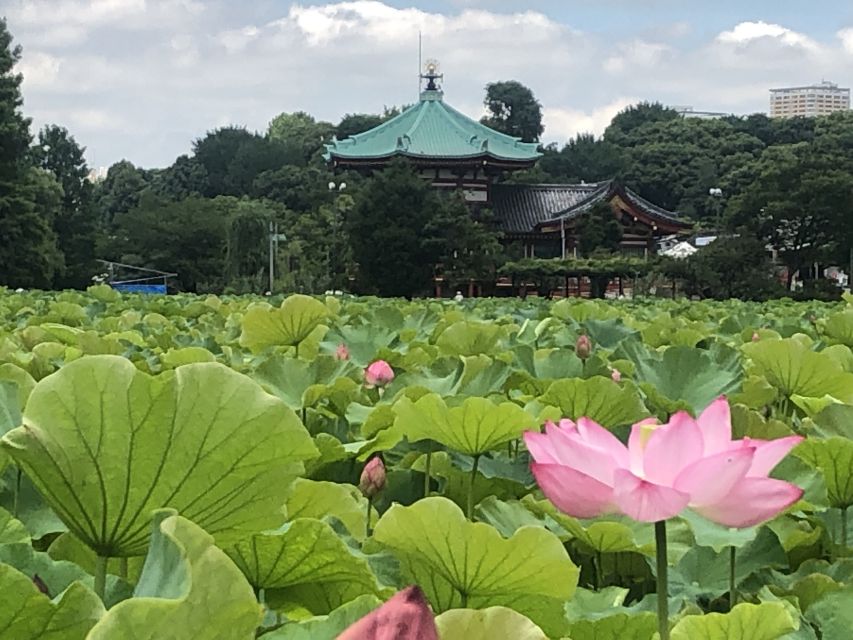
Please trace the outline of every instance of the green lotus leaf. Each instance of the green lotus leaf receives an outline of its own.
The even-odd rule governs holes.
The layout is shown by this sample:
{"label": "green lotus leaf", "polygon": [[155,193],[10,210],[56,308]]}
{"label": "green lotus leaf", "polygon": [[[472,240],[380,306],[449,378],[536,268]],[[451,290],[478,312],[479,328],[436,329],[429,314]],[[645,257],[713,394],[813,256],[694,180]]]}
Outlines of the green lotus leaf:
{"label": "green lotus leaf", "polygon": [[850,606],[851,598],[853,598],[853,587],[848,585],[845,589],[830,591],[809,606],[805,614],[807,619],[818,626],[824,639],[829,640],[840,639],[849,637],[850,631],[853,627],[853,610]]}
{"label": "green lotus leaf", "polygon": [[826,484],[827,496],[830,506],[838,508],[847,508],[853,505],[853,440],[839,437],[833,437],[826,440],[808,439],[800,444],[794,451],[795,455],[808,463],[822,473]]}
{"label": "green lotus leaf", "polygon": [[327,523],[307,518],[293,520],[277,531],[255,534],[226,551],[255,589],[265,589],[269,603],[297,604],[315,614],[324,614],[361,595],[379,595],[378,585],[367,561],[351,552],[345,543]]}
{"label": "green lotus leaf", "polygon": [[558,636],[565,631],[564,602],[570,598],[576,587],[579,573],[557,536],[539,527],[522,527],[509,539],[502,538],[496,529],[484,523],[469,523],[456,505],[445,498],[435,497],[420,500],[410,507],[394,505],[379,519],[374,534],[375,540],[390,549],[400,562],[406,578],[423,588],[435,611],[439,613],[458,608],[479,609],[496,606],[508,607],[528,617],[550,635]]}
{"label": "green lotus leaf", "polygon": [[352,485],[310,480],[299,478],[291,485],[285,505],[288,519],[307,518],[323,519],[331,516],[341,521],[353,537],[359,541],[363,540],[365,534],[366,500],[358,489]]}
{"label": "green lotus leaf", "polygon": [[[49,546],[48,553],[51,558],[57,561],[66,561],[76,565],[91,575],[95,574],[97,562],[97,554],[68,531],[57,537]],[[107,573],[116,576],[121,575],[123,560],[127,565],[127,580],[135,584],[139,578],[145,559],[144,555],[125,559],[111,558],[107,564]]]}
{"label": "green lotus leaf", "polygon": [[607,587],[597,590],[592,590],[578,587],[571,601],[567,602],[565,609],[569,620],[592,620],[602,618],[612,613],[614,608],[623,606],[630,589],[618,587]]}
{"label": "green lotus leaf", "polygon": [[776,640],[799,628],[799,621],[795,620],[787,608],[781,603],[766,602],[759,605],[745,603],[738,605],[727,614],[714,613],[703,615],[688,615],[681,619],[671,630],[671,640]]}
{"label": "green lotus leaf", "polygon": [[688,523],[698,546],[711,548],[718,553],[729,547],[740,548],[754,540],[759,531],[759,527],[751,527],[740,529],[726,527],[706,519],[690,509],[684,511],[678,516]]}
{"label": "green lotus leaf", "polygon": [[25,526],[10,513],[4,509],[0,508],[0,545],[12,543],[22,543],[29,544],[31,540]]}
{"label": "green lotus leaf", "polygon": [[[689,550],[670,573],[670,595],[687,595],[691,600],[703,596],[718,597],[729,590],[729,550],[716,551],[709,547],[696,546]],[[770,529],[762,528],[756,538],[744,546],[736,553],[735,574],[736,584],[739,584],[755,572],[767,568],[781,569],[788,566],[788,558],[776,535]]]}
{"label": "green lotus leaf", "polygon": [[216,363],[190,364],[154,378],[137,370],[129,360],[113,356],[91,356],[64,366],[60,371],[40,382],[32,393],[24,417],[24,426],[7,433],[0,443],[12,455],[72,532],[100,555],[105,557],[141,555],[146,549],[152,510],[163,507],[180,508],[224,542],[281,523],[280,508],[290,481],[303,470],[301,461],[317,455],[316,448],[293,412],[246,377]]}
{"label": "green lotus leaf", "polygon": [[309,390],[318,385],[328,385],[351,369],[352,365],[345,361],[338,360],[330,356],[320,356],[309,362],[304,360],[276,355],[266,360],[257,368],[252,377],[268,391],[279,398],[295,411],[312,404],[306,401]]}
{"label": "green lotus leaf", "polygon": [[832,358],[824,354],[813,351],[796,338],[788,338],[780,340],[769,340],[750,343],[743,346],[743,350],[751,359],[756,370],[766,378],[768,382],[788,397],[795,395],[820,398],[829,395],[847,403],[853,403],[853,374],[845,372],[841,366]]}
{"label": "green lotus leaf", "polygon": [[821,410],[814,418],[815,427],[818,433],[825,438],[830,438],[836,436],[849,439],[853,439],[853,406],[831,403]]}
{"label": "green lotus leaf", "polygon": [[518,438],[527,430],[537,425],[535,418],[513,403],[507,402],[496,404],[487,399],[476,397],[467,398],[460,406],[448,407],[442,398],[434,394],[429,394],[414,402],[404,397],[395,404],[396,417],[394,428],[400,431],[412,442],[429,439],[462,453],[474,456],[479,455]]}
{"label": "green lotus leaf", "polygon": [[503,329],[499,324],[467,321],[461,321],[453,324],[446,328],[438,337],[436,344],[444,354],[459,356],[471,356],[483,354],[489,355],[494,353],[498,343],[503,336]]}
{"label": "green lotus leaf", "polygon": [[[22,522],[33,539],[40,539],[47,535],[67,531],[67,527],[45,501],[26,474],[18,474],[18,468],[14,466],[8,466],[0,475],[0,507],[12,512],[17,508],[17,519]],[[0,447],[0,458],[5,454],[5,450]]]}
{"label": "green lotus leaf", "polygon": [[575,420],[580,417],[587,417],[609,428],[634,423],[648,416],[648,412],[636,391],[629,386],[621,387],[611,380],[601,377],[594,377],[589,379],[568,379],[555,381],[539,399],[542,403],[559,408],[562,416]]}
{"label": "green lotus leaf", "polygon": [[[21,417],[19,391],[18,385],[10,381],[0,380],[0,436],[21,425]],[[0,472],[4,469],[9,457],[0,448]]]}
{"label": "green lotus leaf", "polygon": [[794,394],[790,396],[790,400],[810,418],[814,418],[825,409],[833,404],[837,404],[845,406],[841,401],[829,395],[821,397],[806,397]]}
{"label": "green lotus leaf", "polygon": [[54,601],[39,591],[32,578],[5,564],[0,565],[0,640],[85,640],[90,630],[105,612],[102,602],[91,590],[78,583],[73,584]]}
{"label": "green lotus leaf", "polygon": [[615,615],[589,620],[580,620],[572,623],[570,629],[570,640],[650,640],[657,629],[657,619],[655,615],[650,613],[629,614],[625,613],[620,613]]}
{"label": "green lotus leaf", "polygon": [[853,347],[853,310],[848,310],[830,315],[825,322],[824,329],[825,334],[833,341],[844,345],[848,347]]}
{"label": "green lotus leaf", "polygon": [[214,354],[202,347],[190,346],[176,349],[172,349],[161,355],[160,359],[167,369],[173,369],[183,365],[196,363],[213,362],[217,361]]}
{"label": "green lotus leaf", "polygon": [[332,355],[340,345],[346,345],[351,360],[357,366],[364,367],[376,360],[381,349],[391,347],[398,338],[397,331],[375,323],[357,325],[343,325],[335,327],[327,333],[322,344],[323,350]]}
{"label": "green lotus leaf", "polygon": [[820,352],[834,360],[847,372],[853,373],[853,350],[848,346],[837,344],[825,348]]}
{"label": "green lotus leaf", "polygon": [[742,385],[741,391],[730,395],[729,399],[732,404],[741,404],[753,409],[761,409],[772,404],[776,400],[778,393],[777,389],[774,387],[762,376],[751,375],[745,378]]}
{"label": "green lotus leaf", "polygon": [[381,605],[381,601],[374,596],[364,595],[336,609],[327,615],[313,617],[300,622],[287,623],[282,627],[264,634],[260,636],[260,640],[334,640],[348,627]]}
{"label": "green lotus leaf", "polygon": [[790,593],[796,596],[800,608],[803,613],[807,613],[812,604],[819,601],[829,594],[842,590],[844,587],[827,575],[818,573],[809,575],[793,583],[790,589]]}
{"label": "green lotus leaf", "polygon": [[598,345],[607,349],[613,349],[622,341],[638,335],[638,333],[635,329],[625,326],[621,318],[601,320],[589,319],[583,323],[594,345]]}
{"label": "green lotus leaf", "polygon": [[11,363],[0,364],[0,381],[6,381],[16,384],[18,395],[18,407],[22,411],[30,394],[36,383],[34,379],[26,370]]}
{"label": "green lotus leaf", "polygon": [[271,346],[297,346],[307,338],[328,315],[328,308],[320,301],[302,294],[294,294],[285,299],[280,308],[276,309],[268,305],[256,305],[249,308],[243,317],[240,344],[256,352]]}
{"label": "green lotus leaf", "polygon": [[634,378],[644,386],[648,384],[672,403],[685,403],[695,415],[699,413],[719,396],[732,394],[740,389],[743,375],[740,361],[736,352],[712,354],[708,351],[691,347],[675,346],[665,349],[662,355],[651,353],[639,342],[622,345],[623,350],[635,364]]}
{"label": "green lotus leaf", "polygon": [[510,638],[514,640],[549,640],[541,628],[524,616],[509,608],[497,606],[480,610],[458,609],[447,611],[436,617],[435,621],[439,636],[443,640],[454,640],[458,639],[473,640],[493,640],[497,638]]}
{"label": "green lotus leaf", "polygon": [[520,528],[526,526],[538,526],[547,528],[564,541],[571,537],[567,531],[547,515],[536,516],[519,501],[506,501],[500,500],[493,494],[480,501],[475,510],[476,519],[491,525],[497,529],[503,537],[510,537]]}
{"label": "green lotus leaf", "polygon": [[143,571],[133,597],[114,606],[91,631],[85,640],[115,640],[119,638],[138,640],[184,640],[188,638],[215,638],[219,640],[250,640],[255,638],[255,631],[261,620],[261,610],[250,585],[226,554],[214,545],[213,537],[188,520],[167,510],[155,512],[153,520],[153,535]]}

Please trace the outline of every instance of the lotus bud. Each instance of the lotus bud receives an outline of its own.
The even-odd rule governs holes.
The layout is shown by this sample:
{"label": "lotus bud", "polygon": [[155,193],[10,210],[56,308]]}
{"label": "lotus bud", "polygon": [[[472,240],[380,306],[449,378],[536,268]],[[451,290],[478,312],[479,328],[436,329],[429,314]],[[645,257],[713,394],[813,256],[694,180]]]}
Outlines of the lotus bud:
{"label": "lotus bud", "polygon": [[49,597],[50,595],[48,587],[44,581],[40,577],[37,573],[32,578],[32,582],[41,593]]}
{"label": "lotus bud", "polygon": [[614,368],[611,368],[611,377],[612,381],[617,383],[621,381],[621,373],[618,369]]}
{"label": "lotus bud", "polygon": [[342,361],[349,360],[350,354],[346,344],[340,343],[336,349],[335,354],[335,358]]}
{"label": "lotus bud", "polygon": [[753,341],[751,342],[756,342],[760,341],[760,336],[758,332],[754,332],[751,339]]}
{"label": "lotus bud", "polygon": [[359,488],[364,496],[371,499],[377,495],[384,489],[386,482],[386,472],[384,464],[381,458],[377,456],[371,459],[364,467],[360,477]]}
{"label": "lotus bud", "polygon": [[364,375],[365,382],[369,386],[383,386],[391,382],[395,376],[394,372],[390,365],[385,360],[377,360],[369,365],[365,370]]}
{"label": "lotus bud", "polygon": [[582,334],[577,339],[575,347],[575,352],[580,359],[585,360],[590,357],[592,350],[592,344],[588,336]]}
{"label": "lotus bud", "polygon": [[415,585],[401,591],[380,607],[354,623],[338,636],[338,640],[439,640],[433,614],[421,589]]}

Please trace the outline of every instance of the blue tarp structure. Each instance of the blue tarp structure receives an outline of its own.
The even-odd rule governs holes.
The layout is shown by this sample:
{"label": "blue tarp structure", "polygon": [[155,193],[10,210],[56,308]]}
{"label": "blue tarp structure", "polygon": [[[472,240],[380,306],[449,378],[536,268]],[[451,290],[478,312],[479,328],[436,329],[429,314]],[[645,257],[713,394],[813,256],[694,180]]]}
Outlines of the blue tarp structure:
{"label": "blue tarp structure", "polygon": [[127,284],[115,283],[111,286],[116,290],[125,293],[159,294],[167,294],[167,286],[164,284]]}

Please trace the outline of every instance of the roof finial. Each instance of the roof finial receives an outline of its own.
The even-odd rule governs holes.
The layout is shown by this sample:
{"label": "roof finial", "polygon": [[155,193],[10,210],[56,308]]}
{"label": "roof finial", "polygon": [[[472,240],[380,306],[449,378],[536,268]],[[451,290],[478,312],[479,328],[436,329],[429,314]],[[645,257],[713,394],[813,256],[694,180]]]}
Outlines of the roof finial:
{"label": "roof finial", "polygon": [[433,59],[428,59],[424,66],[424,72],[420,78],[427,80],[426,91],[440,91],[440,87],[436,82],[436,80],[441,79],[443,80],[444,75],[439,73],[440,66],[437,60]]}

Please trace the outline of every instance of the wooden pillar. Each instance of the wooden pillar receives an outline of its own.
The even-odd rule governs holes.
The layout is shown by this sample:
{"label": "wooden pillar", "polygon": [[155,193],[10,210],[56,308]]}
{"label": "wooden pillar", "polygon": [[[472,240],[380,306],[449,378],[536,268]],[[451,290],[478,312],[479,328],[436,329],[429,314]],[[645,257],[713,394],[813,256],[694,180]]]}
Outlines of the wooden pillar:
{"label": "wooden pillar", "polygon": [[473,279],[469,279],[468,288],[468,297],[470,298],[474,297],[474,283]]}

